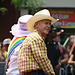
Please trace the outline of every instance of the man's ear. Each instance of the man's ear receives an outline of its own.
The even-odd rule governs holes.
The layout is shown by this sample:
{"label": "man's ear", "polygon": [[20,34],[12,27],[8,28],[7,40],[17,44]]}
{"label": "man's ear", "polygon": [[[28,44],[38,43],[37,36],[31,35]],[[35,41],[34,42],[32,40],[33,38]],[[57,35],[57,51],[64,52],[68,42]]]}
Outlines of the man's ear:
{"label": "man's ear", "polygon": [[35,27],[38,27],[38,22],[36,22],[35,25]]}

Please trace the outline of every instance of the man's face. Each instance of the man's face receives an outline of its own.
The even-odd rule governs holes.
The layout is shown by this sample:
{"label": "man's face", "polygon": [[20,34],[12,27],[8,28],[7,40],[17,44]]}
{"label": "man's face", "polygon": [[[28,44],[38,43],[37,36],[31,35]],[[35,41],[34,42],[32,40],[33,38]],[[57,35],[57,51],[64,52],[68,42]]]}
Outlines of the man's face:
{"label": "man's face", "polygon": [[5,51],[5,47],[3,46],[1,49],[2,53],[3,52]]}
{"label": "man's face", "polygon": [[36,26],[39,33],[43,36],[49,33],[51,26],[51,21],[46,19],[39,21],[37,25]]}

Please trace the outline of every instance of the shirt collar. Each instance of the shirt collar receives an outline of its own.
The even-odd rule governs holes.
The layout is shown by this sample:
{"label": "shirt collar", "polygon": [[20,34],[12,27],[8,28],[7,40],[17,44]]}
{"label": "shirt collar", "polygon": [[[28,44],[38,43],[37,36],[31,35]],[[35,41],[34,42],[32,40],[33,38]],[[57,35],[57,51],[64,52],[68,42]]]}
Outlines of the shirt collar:
{"label": "shirt collar", "polygon": [[38,34],[40,33],[36,30],[33,31],[36,32],[44,41],[44,36],[43,38],[41,34]]}

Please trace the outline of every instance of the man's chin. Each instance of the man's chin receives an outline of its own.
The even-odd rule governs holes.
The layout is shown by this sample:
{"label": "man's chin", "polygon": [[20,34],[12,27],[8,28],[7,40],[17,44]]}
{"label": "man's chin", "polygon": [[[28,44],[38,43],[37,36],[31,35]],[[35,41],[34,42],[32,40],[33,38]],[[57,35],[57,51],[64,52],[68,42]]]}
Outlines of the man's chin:
{"label": "man's chin", "polygon": [[47,35],[49,32],[46,32]]}

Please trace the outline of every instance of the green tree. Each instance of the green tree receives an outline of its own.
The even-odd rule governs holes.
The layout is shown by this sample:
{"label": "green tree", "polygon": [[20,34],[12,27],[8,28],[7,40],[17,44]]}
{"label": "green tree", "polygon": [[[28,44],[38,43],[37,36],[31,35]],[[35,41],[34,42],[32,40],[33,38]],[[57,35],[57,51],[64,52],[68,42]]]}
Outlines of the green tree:
{"label": "green tree", "polygon": [[0,11],[1,11],[4,16],[5,14],[5,12],[8,11],[7,8],[3,7],[0,7]]}
{"label": "green tree", "polygon": [[[8,12],[7,8],[3,7],[0,7],[0,11],[2,12],[3,16],[7,10]],[[1,0],[1,2],[4,2],[4,0]]]}
{"label": "green tree", "polygon": [[[45,4],[44,0],[11,0],[11,4],[13,4],[15,8],[19,8],[19,12],[20,11],[23,9],[25,8],[23,7],[27,7],[29,11],[30,9],[32,13],[32,15],[35,11],[39,10],[39,8],[43,6],[44,4],[45,6]],[[5,13],[7,10],[8,9],[4,7],[0,7],[0,10],[4,15]],[[1,0],[1,2],[4,2],[6,0]]]}
{"label": "green tree", "polygon": [[29,11],[30,9],[32,12],[32,14],[36,11],[42,6],[45,4],[44,0],[11,0],[11,3],[14,4],[15,8],[17,8],[18,6],[19,10],[21,10],[25,8],[23,7],[27,7]]}

